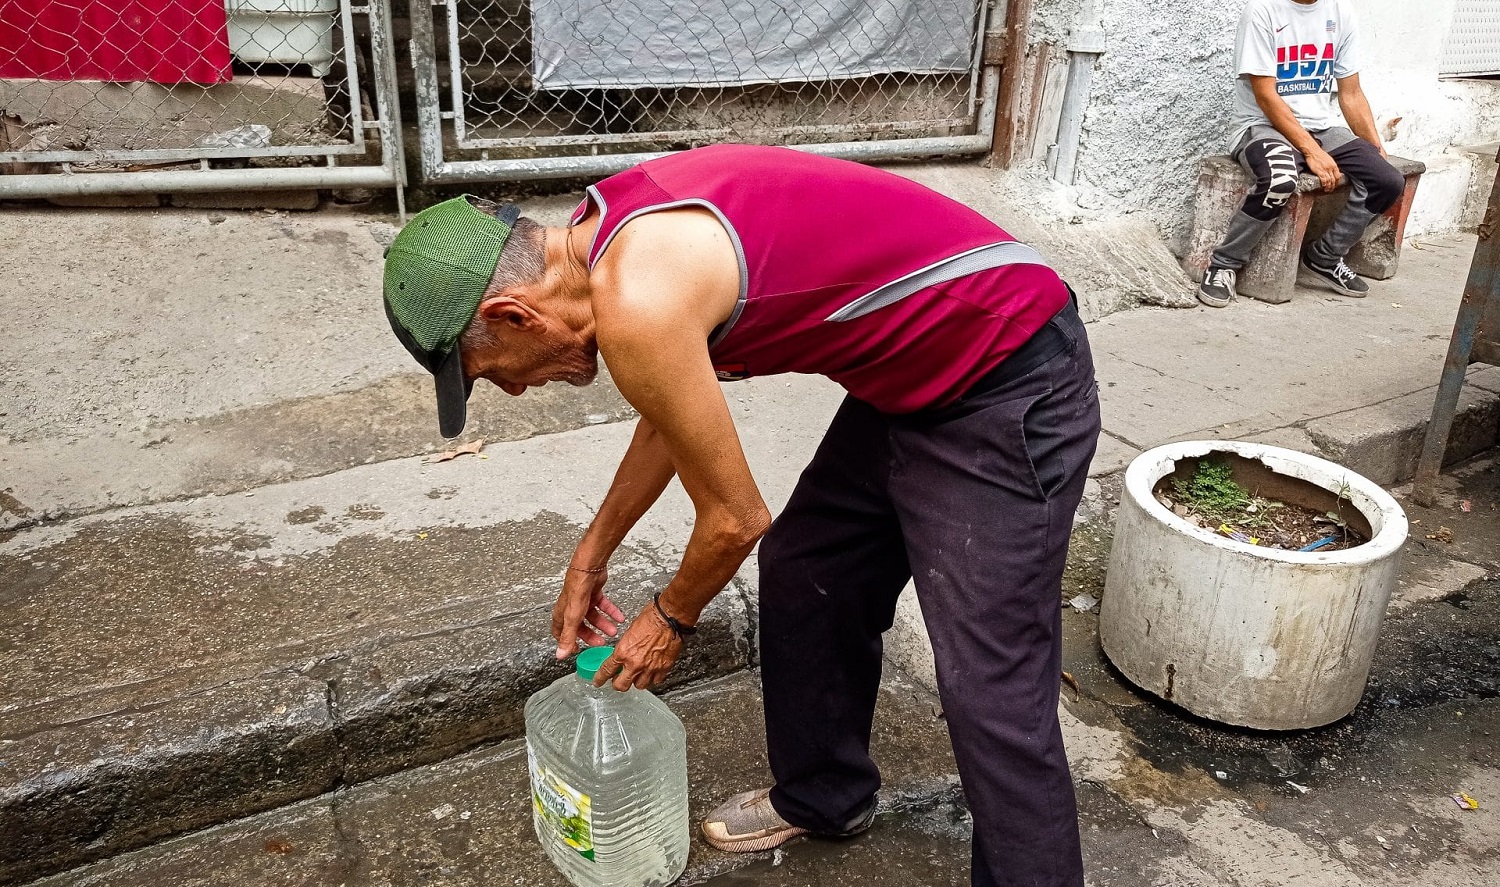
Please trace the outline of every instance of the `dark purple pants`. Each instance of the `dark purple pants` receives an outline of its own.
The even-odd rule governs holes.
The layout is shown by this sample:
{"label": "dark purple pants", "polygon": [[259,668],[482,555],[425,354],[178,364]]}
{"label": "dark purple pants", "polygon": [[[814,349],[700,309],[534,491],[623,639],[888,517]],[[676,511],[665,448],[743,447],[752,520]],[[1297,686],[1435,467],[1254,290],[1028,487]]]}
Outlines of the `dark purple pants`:
{"label": "dark purple pants", "polygon": [[1061,668],[1060,583],[1071,529],[1100,427],[1096,383],[1087,337],[1075,310],[1067,309],[1050,323],[1063,350],[1016,378],[979,385],[955,405],[913,416],[889,416],[852,397],[845,400],[785,508],[760,544],[760,641],[770,763],[776,783],[771,802],[787,821],[823,834],[842,831],[873,804],[881,778],[867,751],[882,664],[882,633],[892,626],[898,595],[912,576],[934,650],[940,694],[974,824],[972,883],[977,886],[1083,887],[1075,797],[1057,716]]}

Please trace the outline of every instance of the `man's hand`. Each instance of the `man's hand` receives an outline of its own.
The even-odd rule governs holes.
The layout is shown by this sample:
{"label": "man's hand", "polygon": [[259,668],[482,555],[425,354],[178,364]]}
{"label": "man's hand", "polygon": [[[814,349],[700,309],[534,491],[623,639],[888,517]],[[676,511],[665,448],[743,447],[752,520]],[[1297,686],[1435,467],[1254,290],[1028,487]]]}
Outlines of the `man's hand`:
{"label": "man's hand", "polygon": [[648,603],[641,613],[632,623],[610,657],[601,664],[594,679],[594,685],[599,688],[610,682],[615,690],[624,691],[632,688],[645,689],[663,682],[682,651],[682,642],[655,610],[654,605]]}
{"label": "man's hand", "polygon": [[[1271,124],[1286,141],[1302,154],[1310,171],[1317,175],[1325,191],[1331,191],[1336,188],[1340,174],[1337,164],[1302,125],[1284,99],[1277,93],[1277,77],[1247,74],[1256,103]],[[1341,89],[1346,81],[1340,80]]]}
{"label": "man's hand", "polygon": [[1305,152],[1304,156],[1310,171],[1318,176],[1325,192],[1331,192],[1337,187],[1341,173],[1336,161],[1324,150],[1320,148]]}
{"label": "man's hand", "polygon": [[552,622],[552,634],[558,643],[557,660],[565,660],[576,654],[581,646],[595,646],[607,643],[618,634],[619,628],[625,621],[623,612],[603,593],[608,571],[603,568],[587,570],[569,566],[565,575],[563,588],[555,605]]}

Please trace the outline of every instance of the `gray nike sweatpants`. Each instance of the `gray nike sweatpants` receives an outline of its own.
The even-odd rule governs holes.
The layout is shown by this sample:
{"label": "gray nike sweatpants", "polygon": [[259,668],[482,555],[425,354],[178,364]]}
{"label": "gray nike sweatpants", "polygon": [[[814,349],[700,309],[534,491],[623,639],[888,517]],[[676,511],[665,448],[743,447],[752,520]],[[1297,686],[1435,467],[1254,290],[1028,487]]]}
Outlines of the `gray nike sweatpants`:
{"label": "gray nike sweatpants", "polygon": [[[1246,265],[1252,252],[1295,194],[1298,175],[1307,169],[1305,158],[1271,126],[1252,126],[1232,155],[1256,180],[1240,211],[1232,218],[1226,236],[1211,256],[1210,267],[1239,270]],[[1321,238],[1307,248],[1308,257],[1321,266],[1331,266],[1342,260],[1370,223],[1399,199],[1405,187],[1403,175],[1381,155],[1375,146],[1340,126],[1312,133],[1339,166],[1351,185],[1348,203]]]}

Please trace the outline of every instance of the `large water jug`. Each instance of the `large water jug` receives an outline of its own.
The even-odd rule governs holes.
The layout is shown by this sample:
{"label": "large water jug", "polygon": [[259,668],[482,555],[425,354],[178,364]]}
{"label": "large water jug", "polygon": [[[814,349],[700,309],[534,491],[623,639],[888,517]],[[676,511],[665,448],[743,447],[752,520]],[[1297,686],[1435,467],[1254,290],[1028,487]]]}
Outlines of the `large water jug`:
{"label": "large water jug", "polygon": [[525,707],[526,735],[533,802],[533,820],[538,838],[555,865],[577,887],[664,887],[678,879],[686,866],[689,842],[685,728],[663,701],[645,690],[618,691],[591,685],[598,668],[613,650],[597,646],[578,654],[575,671],[530,697]]}

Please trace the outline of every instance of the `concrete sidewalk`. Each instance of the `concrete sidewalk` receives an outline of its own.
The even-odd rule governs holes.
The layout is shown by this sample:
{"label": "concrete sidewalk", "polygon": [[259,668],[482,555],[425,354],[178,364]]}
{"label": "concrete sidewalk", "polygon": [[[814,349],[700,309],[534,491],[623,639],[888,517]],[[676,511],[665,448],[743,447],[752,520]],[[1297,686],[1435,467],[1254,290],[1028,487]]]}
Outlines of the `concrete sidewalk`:
{"label": "concrete sidewalk", "polygon": [[[1089,326],[1100,379],[1105,435],[1094,473],[1119,471],[1141,449],[1186,438],[1236,438],[1275,444],[1331,458],[1384,485],[1411,478],[1475,244],[1472,236],[1429,237],[1407,248],[1399,278],[1373,283],[1368,299],[1348,299],[1323,290],[1299,289],[1293,302],[1276,306],[1243,298],[1226,308],[1179,312],[1148,308],[1113,315]],[[1494,444],[1500,420],[1500,368],[1472,366],[1450,448],[1452,460],[1470,456]]]}
{"label": "concrete sidewalk", "polygon": [[[12,883],[149,845],[168,836],[297,802],[517,735],[519,701],[557,674],[545,642],[550,600],[572,545],[600,499],[629,436],[631,412],[606,380],[588,390],[542,390],[514,400],[493,389],[476,392],[470,437],[489,440],[482,455],[431,465],[419,457],[439,447],[427,381],[393,342],[377,307],[380,249],[394,231],[391,220],[348,214],[7,212],[0,215],[0,247],[26,260],[0,286],[19,329],[0,348],[0,700],[0,883]],[[911,166],[899,170],[964,200],[1041,246],[1086,298],[1106,426],[1070,569],[1070,589],[1096,588],[1108,546],[1111,488],[1133,454],[1162,442],[1193,437],[1246,437],[1322,454],[1389,485],[1410,474],[1473,247],[1472,237],[1432,238],[1407,249],[1401,275],[1358,302],[1308,290],[1279,307],[1241,301],[1224,310],[1131,308],[1149,290],[1161,304],[1186,304],[1189,289],[1163,248],[1138,231],[1112,240],[1091,224],[1049,226],[983,169]],[[1174,863],[1094,878],[1101,885],[1388,883],[1356,866],[1326,864],[1297,828],[1236,807],[1254,792],[1210,792],[1171,758],[1206,740],[1117,686],[1097,657],[1088,615],[1069,614],[1071,669],[1092,684],[1063,708],[1076,769],[1106,831],[1123,847],[1156,830],[1175,835]],[[753,380],[724,387],[754,472],[773,511],[783,503],[842,394],[826,381],[798,377]],[[1415,631],[1426,631],[1448,598],[1500,569],[1500,554],[1468,541],[1441,550],[1414,540],[1402,592]],[[671,575],[688,534],[692,507],[675,484],[614,561],[613,585],[635,605]],[[754,667],[753,564],[712,608],[708,631],[676,678],[684,685]],[[1454,435],[1455,459],[1493,446],[1500,421],[1500,370],[1474,367]],[[1314,861],[1298,874],[1209,875],[1225,841],[1251,855],[1279,845]],[[1464,861],[1495,876],[1500,826],[1485,822]],[[1490,494],[1481,468],[1448,493],[1445,508]],[[1486,883],[1428,866],[1410,883]],[[1500,798],[1494,765],[1474,760],[1475,785]],[[573,201],[546,200],[538,214],[555,223]],[[1146,755],[1143,736],[1163,737],[1166,753]],[[1479,524],[1470,532],[1500,537],[1500,524]],[[112,883],[81,870],[75,883]],[[1481,674],[1500,669],[1478,653]]]}

